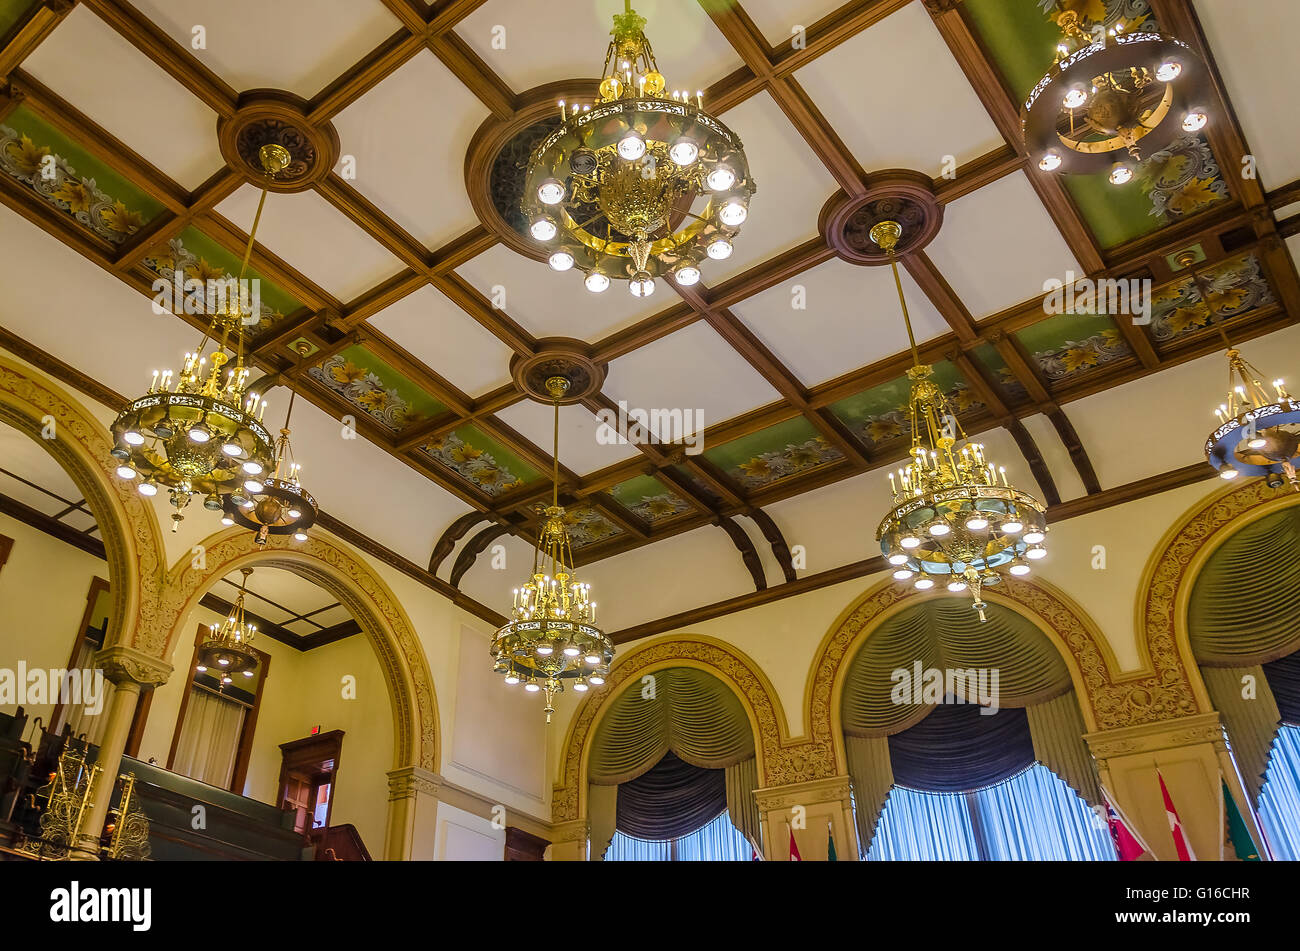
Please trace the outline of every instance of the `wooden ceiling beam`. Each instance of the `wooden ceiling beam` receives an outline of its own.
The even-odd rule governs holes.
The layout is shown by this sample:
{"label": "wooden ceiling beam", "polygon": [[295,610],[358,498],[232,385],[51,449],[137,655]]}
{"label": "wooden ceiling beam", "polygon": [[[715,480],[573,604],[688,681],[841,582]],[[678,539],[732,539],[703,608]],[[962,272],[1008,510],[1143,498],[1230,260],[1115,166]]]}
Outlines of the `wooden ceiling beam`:
{"label": "wooden ceiling beam", "polygon": [[429,273],[430,251],[351,185],[336,173],[332,172],[317,184],[315,191],[350,219],[403,263],[416,272]]}
{"label": "wooden ceiling beam", "polygon": [[29,9],[7,34],[7,41],[0,50],[0,78],[9,76],[63,20],[75,8],[75,0],[41,0]]}
{"label": "wooden ceiling beam", "polygon": [[[1019,107],[968,20],[962,4],[953,4],[932,15],[934,23],[995,124],[1010,147],[1025,155],[1020,123]],[[1091,273],[1102,268],[1102,257],[1090,230],[1059,178],[1042,174],[1033,174],[1038,170],[1025,167],[1028,179],[1060,231],[1067,245],[1084,272]]]}
{"label": "wooden ceiling beam", "polygon": [[320,124],[331,120],[427,47],[426,36],[422,33],[412,35],[402,29],[387,39],[356,64],[315,95],[306,106],[307,120],[313,124]]}
{"label": "wooden ceiling beam", "polygon": [[1058,407],[1046,414],[1068,452],[1087,493],[1091,495],[1100,493],[1102,489],[1093,465],[1076,431],[1063,410]]}
{"label": "wooden ceiling beam", "polygon": [[511,119],[514,113],[516,97],[514,93],[502,79],[486,64],[470,46],[455,33],[451,32],[430,39],[427,43],[428,47],[449,70],[499,119]]}

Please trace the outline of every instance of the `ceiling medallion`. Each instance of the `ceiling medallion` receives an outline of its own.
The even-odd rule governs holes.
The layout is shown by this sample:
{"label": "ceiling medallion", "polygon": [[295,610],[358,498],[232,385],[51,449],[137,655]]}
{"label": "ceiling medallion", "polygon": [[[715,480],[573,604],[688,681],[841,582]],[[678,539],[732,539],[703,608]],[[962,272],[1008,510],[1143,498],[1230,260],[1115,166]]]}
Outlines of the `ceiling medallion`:
{"label": "ceiling medallion", "polygon": [[1110,170],[1109,181],[1118,186],[1133,180],[1136,163],[1169,145],[1182,134],[1200,131],[1209,121],[1205,104],[1206,68],[1188,44],[1171,36],[1151,31],[1124,32],[1122,23],[1107,31],[1100,23],[1085,31],[1085,0],[1057,0],[1056,20],[1063,33],[1053,66],[1032,90],[1021,108],[1022,129],[1027,150],[1042,171],[1076,174]]}
{"label": "ceiling medallion", "polygon": [[907,372],[911,383],[909,404],[912,439],[911,460],[890,477],[894,504],[877,529],[877,538],[897,580],[914,579],[914,586],[922,591],[934,587],[936,576],[949,576],[948,590],[955,593],[969,590],[981,622],[986,620],[982,589],[1001,583],[1000,567],[1007,566],[1014,575],[1029,574],[1031,561],[1045,556],[1046,519],[1042,502],[1008,484],[1004,467],[996,467],[985,457],[983,445],[968,442],[954,411],[940,387],[931,379],[932,367],[921,365],[893,253],[903,230],[896,221],[883,221],[871,229],[871,237],[889,256],[915,363]]}
{"label": "ceiling medallion", "polygon": [[[244,327],[257,320],[244,279],[269,185],[292,159],[286,149],[276,145],[266,145],[260,155],[266,178],[238,278],[231,284],[209,280],[202,293],[211,324],[192,353],[186,353],[180,372],[155,370],[148,392],[123,408],[112,425],[118,477],[137,481],[140,494],[151,497],[166,487],[174,509],[172,531],[178,531],[183,511],[196,493],[204,496],[204,507],[214,511],[223,509],[222,493],[234,491],[247,479],[260,477],[276,460],[274,442],[261,421],[267,404],[257,393],[245,394],[250,368],[244,364]],[[204,355],[210,342],[214,350]]]}
{"label": "ceiling medallion", "polygon": [[583,692],[591,685],[604,684],[615,649],[606,635],[595,626],[596,604],[591,598],[591,586],[577,581],[563,507],[559,506],[559,408],[570,386],[567,377],[557,374],[546,381],[555,414],[553,489],[552,504],[543,510],[531,577],[522,588],[515,589],[511,620],[497,631],[491,648],[495,671],[502,674],[507,685],[523,684],[527,692],[544,692],[546,721],[551,723],[556,695],[563,692],[563,680],[572,680],[574,691]]}
{"label": "ceiling medallion", "polygon": [[[314,523],[318,515],[318,506],[312,495],[301,486],[299,474],[301,466],[295,461],[290,443],[290,420],[296,392],[292,390],[284,424],[275,443],[273,472],[270,477],[251,476],[224,498],[222,524],[229,525],[238,524],[256,532],[255,543],[265,545],[270,535],[292,534],[295,540],[300,542],[308,540],[307,531]],[[299,356],[305,358],[311,349],[303,340],[298,346]]]}
{"label": "ceiling medallion", "polygon": [[337,162],[340,150],[337,133],[329,122],[313,123],[308,116],[308,104],[298,96],[278,90],[260,89],[244,93],[234,114],[218,122],[218,141],[223,157],[231,168],[258,184],[262,184],[260,152],[267,145],[279,146],[289,154],[291,160],[276,176],[270,188],[278,192],[295,192],[308,189],[328,175]]}
{"label": "ceiling medallion", "polygon": [[1194,266],[1195,253],[1183,250],[1174,261],[1190,271],[1199,295],[1225,346],[1228,363],[1228,398],[1214,410],[1219,425],[1209,434],[1204,446],[1206,458],[1224,480],[1232,480],[1241,475],[1262,476],[1270,488],[1279,488],[1286,482],[1300,492],[1300,479],[1297,475],[1297,466],[1300,462],[1300,404],[1290,396],[1282,379],[1271,381],[1272,395],[1268,393],[1261,381],[1263,375],[1242,357],[1238,349],[1233,346],[1211,301],[1215,290],[1206,286]]}
{"label": "ceiling medallion", "polygon": [[562,125],[539,143],[529,161],[521,205],[532,238],[547,249],[551,268],[561,271],[575,268],[584,273],[587,290],[599,294],[615,280],[626,281],[633,296],[646,297],[654,292],[655,278],[669,274],[682,286],[698,283],[704,259],[724,260],[732,254],[732,243],[747,216],[749,200],[755,189],[740,140],[724,124],[703,109],[701,92],[673,91],[670,95],[644,31],[646,21],[625,1],[625,13],[616,16],[597,98],[593,103],[559,102]]}
{"label": "ceiling medallion", "polygon": [[551,377],[563,376],[568,385],[560,399],[562,404],[570,404],[598,394],[606,377],[607,365],[596,362],[589,354],[589,347],[580,340],[555,337],[537,340],[532,354],[514,356],[510,362],[510,371],[515,384],[521,392],[536,400],[549,403],[554,399],[550,389]]}
{"label": "ceiling medallion", "polygon": [[251,678],[258,663],[257,655],[250,645],[256,633],[256,625],[246,623],[244,608],[247,581],[252,572],[252,568],[241,568],[243,578],[238,596],[229,616],[219,625],[211,625],[208,636],[198,646],[196,672],[209,673],[218,679],[222,687],[232,684],[235,675]]}
{"label": "ceiling medallion", "polygon": [[894,253],[904,255],[921,250],[937,235],[943,219],[943,207],[935,197],[931,177],[918,172],[904,169],[892,169],[871,174],[866,181],[866,190],[861,196],[851,197],[841,189],[826,203],[819,215],[819,230],[832,250],[843,260],[852,264],[876,266],[887,264],[890,258],[870,237],[871,229],[880,222],[890,220],[898,222],[905,231]]}

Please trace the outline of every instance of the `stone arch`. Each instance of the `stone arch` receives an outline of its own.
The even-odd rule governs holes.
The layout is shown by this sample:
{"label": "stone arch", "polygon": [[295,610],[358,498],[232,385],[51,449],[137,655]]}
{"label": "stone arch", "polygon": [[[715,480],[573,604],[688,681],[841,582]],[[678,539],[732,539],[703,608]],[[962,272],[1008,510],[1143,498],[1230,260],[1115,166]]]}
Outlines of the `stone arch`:
{"label": "stone arch", "polygon": [[[116,463],[110,453],[112,447],[111,434],[76,399],[31,368],[0,356],[0,420],[33,438],[49,452],[71,478],[85,498],[103,537],[108,564],[112,608],[104,646],[132,647],[161,660],[164,644],[157,634],[157,617],[163,593],[166,558],[161,532],[153,509],[132,487],[115,476]],[[45,438],[49,421],[53,423],[53,438]]]}
{"label": "stone arch", "polygon": [[[1168,719],[1199,712],[1185,670],[1165,654],[1144,669],[1121,675],[1111,648],[1088,615],[1073,600],[1047,581],[1007,577],[995,591],[985,591],[987,601],[1017,612],[1039,628],[1060,651],[1070,674],[1088,732]],[[806,700],[812,741],[834,750],[830,774],[846,772],[841,707],[843,684],[851,660],[864,641],[890,617],[924,599],[945,596],[918,592],[913,588],[887,579],[866,592],[837,619],[824,639],[808,678]]]}
{"label": "stone arch", "polygon": [[611,702],[632,680],[668,667],[692,667],[712,674],[739,697],[751,723],[755,738],[758,777],[763,786],[783,785],[822,774],[818,765],[829,755],[829,750],[820,754],[801,738],[789,739],[787,722],[777,693],[759,666],[741,651],[721,641],[701,635],[686,635],[648,643],[623,657],[614,665],[604,688],[588,694],[579,705],[566,734],[562,749],[560,780],[553,789],[552,813],[556,823],[578,820],[586,815],[588,761],[595,729]]}
{"label": "stone arch", "polygon": [[1168,656],[1170,664],[1176,663],[1194,692],[1201,713],[1213,710],[1191,649],[1187,610],[1196,579],[1211,556],[1237,530],[1281,509],[1300,504],[1300,494],[1271,489],[1259,478],[1238,486],[1232,485],[1219,489],[1188,508],[1154,549],[1145,569],[1138,590],[1136,626],[1139,647],[1151,657]]}
{"label": "stone arch", "polygon": [[251,532],[231,528],[207,537],[201,544],[203,565],[196,566],[197,557],[185,556],[169,570],[162,620],[168,655],[182,637],[181,627],[204,594],[221,578],[247,564],[287,569],[325,588],[352,614],[369,638],[388,686],[394,721],[395,768],[414,766],[436,773],[440,762],[440,735],[436,695],[423,649],[407,614],[385,582],[357,556],[337,542],[315,535],[301,543],[284,536],[271,536],[266,545],[258,547]]}

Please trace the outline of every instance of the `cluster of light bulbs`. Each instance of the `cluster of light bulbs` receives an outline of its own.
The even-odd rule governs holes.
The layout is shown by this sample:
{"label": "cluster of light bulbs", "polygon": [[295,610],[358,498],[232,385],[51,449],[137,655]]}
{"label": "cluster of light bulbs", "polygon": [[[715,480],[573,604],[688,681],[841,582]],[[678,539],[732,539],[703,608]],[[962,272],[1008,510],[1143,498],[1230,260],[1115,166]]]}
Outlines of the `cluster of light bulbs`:
{"label": "cluster of light bulbs", "polygon": [[[646,145],[643,135],[631,129],[618,142],[616,147],[620,158],[630,162],[638,161],[645,155]],[[680,167],[688,167],[698,160],[699,146],[690,138],[680,137],[669,146],[669,158]],[[705,183],[710,191],[720,193],[730,190],[736,184],[736,173],[728,166],[720,162],[707,172]],[[738,227],[746,221],[748,213],[747,203],[741,198],[732,196],[718,211],[719,220],[729,227]],[[548,178],[539,184],[537,194],[539,201],[546,206],[557,206],[565,200],[567,193],[565,185],[556,178]],[[530,222],[530,235],[542,243],[552,241],[559,232],[558,224],[551,215],[539,215]],[[724,260],[733,254],[733,243],[724,236],[718,236],[705,247],[706,253],[712,260]],[[692,286],[700,280],[700,270],[687,261],[670,272],[680,286]],[[654,293],[655,281],[648,273],[643,272],[629,282],[629,292],[635,297],[647,297]],[[568,250],[558,249],[549,256],[548,263],[553,270],[565,272],[574,266],[575,258]],[[601,293],[610,286],[610,277],[594,270],[585,277],[584,284],[591,293]]]}
{"label": "cluster of light bulbs", "polygon": [[[1081,109],[1088,101],[1090,95],[1098,91],[1094,85],[1090,91],[1083,84],[1075,84],[1066,90],[1061,103],[1067,110]],[[1202,107],[1193,107],[1184,114],[1181,124],[1182,129],[1189,133],[1198,132],[1208,124],[1209,119],[1207,111]],[[1112,166],[1108,176],[1110,183],[1117,186],[1126,184],[1134,179],[1135,171],[1131,164],[1119,161]],[[1155,71],[1155,79],[1165,83],[1173,82],[1182,72],[1183,66],[1175,60],[1169,60],[1160,64]],[[1049,149],[1039,158],[1038,167],[1047,172],[1058,170],[1063,161],[1062,155],[1055,149]],[[1060,46],[1057,53],[1063,55],[1068,53],[1068,47]]]}

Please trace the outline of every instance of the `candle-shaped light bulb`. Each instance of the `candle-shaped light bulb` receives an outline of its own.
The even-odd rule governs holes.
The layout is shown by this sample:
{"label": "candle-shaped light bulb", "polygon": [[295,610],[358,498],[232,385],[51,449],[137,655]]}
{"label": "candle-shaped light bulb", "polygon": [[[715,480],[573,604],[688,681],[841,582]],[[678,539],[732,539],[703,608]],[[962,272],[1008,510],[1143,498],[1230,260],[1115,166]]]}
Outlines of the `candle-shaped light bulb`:
{"label": "candle-shaped light bulb", "polygon": [[999,466],[999,472],[1004,486],[1008,486],[1005,467]]}
{"label": "candle-shaped light bulb", "polygon": [[696,92],[697,108],[702,110],[702,90],[697,90]]}
{"label": "candle-shaped light bulb", "polygon": [[891,493],[897,496],[897,487],[895,481],[894,474],[890,472],[889,477],[891,485]]}

